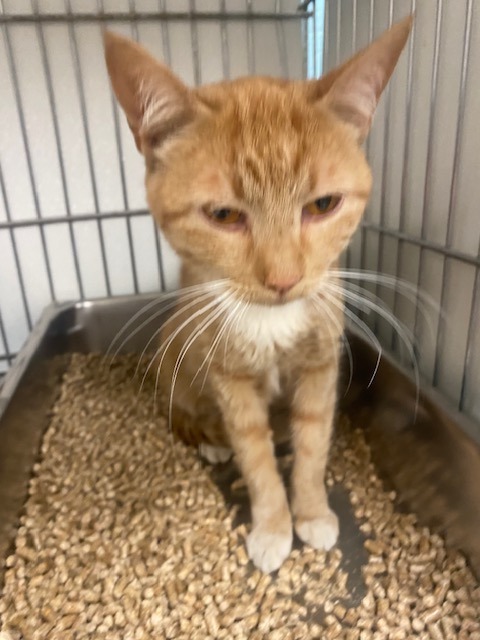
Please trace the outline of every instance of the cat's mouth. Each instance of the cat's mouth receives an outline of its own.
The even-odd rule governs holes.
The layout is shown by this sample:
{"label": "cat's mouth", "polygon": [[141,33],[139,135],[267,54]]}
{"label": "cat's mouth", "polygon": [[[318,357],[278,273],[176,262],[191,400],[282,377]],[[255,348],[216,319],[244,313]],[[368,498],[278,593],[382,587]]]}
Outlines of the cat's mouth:
{"label": "cat's mouth", "polygon": [[269,305],[275,307],[282,307],[294,302],[305,299],[306,296],[302,295],[298,295],[296,296],[279,296],[278,298],[268,302]]}
{"label": "cat's mouth", "polygon": [[226,285],[226,290],[233,294],[234,299],[238,302],[266,307],[281,309],[293,303],[300,303],[309,300],[314,299],[323,294],[327,295],[329,292],[330,276],[329,270],[325,270],[319,275],[308,278],[303,278],[293,287],[287,291],[274,291],[260,283],[237,281],[231,278]]}
{"label": "cat's mouth", "polygon": [[307,294],[303,292],[300,292],[296,294],[288,293],[290,294],[281,294],[273,295],[256,293],[256,294],[249,296],[249,302],[261,306],[265,307],[280,308],[285,307],[293,303],[297,303],[308,298]]}
{"label": "cat's mouth", "polygon": [[287,292],[275,292],[265,288],[241,285],[235,283],[231,288],[234,295],[237,300],[242,301],[247,304],[252,304],[264,307],[282,308],[291,304],[306,300],[312,295],[313,291],[305,287],[298,287],[297,290],[291,290]]}

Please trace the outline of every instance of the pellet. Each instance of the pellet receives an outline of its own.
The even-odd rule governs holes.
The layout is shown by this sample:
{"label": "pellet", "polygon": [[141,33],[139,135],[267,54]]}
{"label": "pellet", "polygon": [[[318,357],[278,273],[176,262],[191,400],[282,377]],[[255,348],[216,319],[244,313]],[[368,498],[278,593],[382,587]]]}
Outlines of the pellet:
{"label": "pellet", "polygon": [[[244,525],[234,528],[238,507],[228,509],[208,470],[199,460],[195,451],[171,440],[163,416],[153,416],[152,389],[145,389],[137,399],[137,386],[130,381],[137,363],[135,358],[123,355],[109,372],[100,366],[100,357],[75,355],[64,377],[29,488],[29,495],[17,534],[15,549],[6,559],[5,587],[0,597],[0,640],[86,640],[90,638],[140,640],[155,637],[190,640],[255,639],[301,640],[305,638],[361,640],[406,640],[416,633],[419,638],[479,638],[480,589],[461,555],[446,548],[443,539],[417,523],[415,515],[396,512],[396,493],[385,491],[374,467],[362,430],[349,428],[341,418],[327,471],[327,485],[341,484],[349,496],[361,531],[367,538],[364,544],[368,559],[362,571],[367,594],[358,606],[353,606],[339,547],[327,553],[306,547],[294,550],[276,575],[265,575],[251,566],[244,544],[250,529]],[[291,455],[280,458],[279,467],[287,472],[293,460]],[[230,491],[244,492],[244,480],[235,480]]]}
{"label": "pellet", "polygon": [[439,625],[435,623],[431,623],[433,624],[428,624],[428,630],[429,634],[432,639],[433,640],[444,640],[444,636],[441,629]]}
{"label": "pellet", "polygon": [[370,539],[366,539],[364,543],[365,548],[369,551],[372,555],[381,556],[384,551],[384,547],[379,540]]}
{"label": "pellet", "polygon": [[342,605],[338,604],[334,606],[333,611],[333,612],[338,620],[343,620],[345,616],[346,612],[346,608]]}
{"label": "pellet", "polygon": [[328,614],[332,613],[334,609],[335,605],[330,600],[326,600],[323,606],[325,613]]}
{"label": "pellet", "polygon": [[347,624],[346,625],[354,627],[356,624],[358,620],[359,615],[358,610],[352,608],[348,608],[350,609],[347,609],[343,619],[343,622]]}

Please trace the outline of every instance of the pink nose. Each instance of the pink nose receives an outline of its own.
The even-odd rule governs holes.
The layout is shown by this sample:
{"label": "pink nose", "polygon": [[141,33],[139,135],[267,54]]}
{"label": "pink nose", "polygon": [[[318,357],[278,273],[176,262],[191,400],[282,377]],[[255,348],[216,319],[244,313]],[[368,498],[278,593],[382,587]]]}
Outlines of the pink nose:
{"label": "pink nose", "polygon": [[265,286],[270,289],[282,295],[286,294],[290,290],[301,280],[301,277],[297,275],[287,275],[282,277],[268,277],[265,281]]}

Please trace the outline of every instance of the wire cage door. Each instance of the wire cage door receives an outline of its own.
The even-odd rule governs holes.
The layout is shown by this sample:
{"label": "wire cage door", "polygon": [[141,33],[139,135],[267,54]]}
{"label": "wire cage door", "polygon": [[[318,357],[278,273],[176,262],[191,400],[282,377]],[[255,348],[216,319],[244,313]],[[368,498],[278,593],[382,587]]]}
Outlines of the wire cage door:
{"label": "wire cage door", "polygon": [[307,21],[312,19],[310,3],[299,9],[296,0],[266,0],[261,3],[241,0],[0,0],[0,81],[1,85],[0,174],[0,373],[8,368],[43,308],[52,301],[77,300],[170,289],[176,286],[178,269],[176,257],[156,229],[145,204],[143,164],[125,120],[112,96],[103,58],[102,30],[108,28],[137,39],[191,85],[254,73],[302,79],[307,71]]}
{"label": "wire cage door", "polygon": [[[105,0],[0,0],[1,53],[0,206],[0,372],[6,370],[44,307],[53,300],[73,300],[170,289],[177,285],[177,258],[154,227],[144,200],[143,164],[110,91],[103,60],[101,33],[107,27],[137,39],[190,84],[196,84],[253,73],[300,78],[330,69],[376,37],[394,21],[415,10],[416,14],[413,34],[378,109],[366,149],[374,174],[374,188],[362,227],[344,258],[346,268],[383,273],[383,283],[369,281],[375,276],[358,274],[353,283],[364,288],[377,313],[366,307],[359,314],[390,352],[407,365],[413,358],[407,346],[414,336],[422,375],[467,414],[480,421],[480,338],[478,332],[480,297],[480,217],[477,212],[480,187],[476,114],[480,109],[480,86],[475,80],[480,70],[480,8],[473,0],[418,2],[411,0],[332,0],[298,3],[292,0]],[[430,308],[418,288],[444,309],[443,317]],[[405,280],[409,285],[395,285],[394,278]],[[389,309],[398,320],[386,321]]]}
{"label": "wire cage door", "polygon": [[[369,42],[395,21],[415,11],[414,31],[379,107],[366,148],[374,176],[374,188],[362,227],[345,257],[345,267],[384,273],[384,284],[369,282],[369,275],[354,283],[365,287],[371,300],[391,311],[397,320],[388,321],[379,313],[360,314],[362,318],[379,337],[385,347],[411,367],[412,356],[405,345],[414,339],[422,377],[436,387],[462,411],[480,422],[480,337],[478,332],[480,315],[480,217],[477,210],[480,193],[479,133],[476,115],[480,112],[480,87],[477,81],[480,71],[480,6],[472,0],[421,2],[413,0],[342,0],[326,0],[324,58],[327,71]],[[395,286],[395,277],[408,281],[409,286]],[[443,310],[441,314],[427,301],[427,296]]]}

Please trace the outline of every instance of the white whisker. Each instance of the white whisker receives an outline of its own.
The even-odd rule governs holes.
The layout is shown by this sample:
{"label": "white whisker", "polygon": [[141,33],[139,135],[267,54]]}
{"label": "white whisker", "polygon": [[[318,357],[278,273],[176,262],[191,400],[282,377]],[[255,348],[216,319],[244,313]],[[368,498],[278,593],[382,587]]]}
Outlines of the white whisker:
{"label": "white whisker", "polygon": [[[208,299],[216,293],[212,291],[213,292],[208,292],[201,295],[196,295],[194,299],[187,304],[182,306],[162,324],[156,330],[152,335],[146,344],[140,355],[134,376],[138,374],[139,369],[144,356],[151,344],[163,329],[170,324],[179,316],[189,309]],[[174,302],[178,304],[179,300]]]}
{"label": "white whisker", "polygon": [[353,321],[370,339],[377,351],[377,359],[373,374],[367,386],[368,389],[372,384],[378,370],[383,351],[380,343],[378,339],[366,323],[359,318],[340,302],[328,291],[322,291],[322,294],[327,296],[333,304],[344,311],[345,315]]}
{"label": "white whisker", "polygon": [[387,321],[410,346],[413,349],[412,345],[414,341],[413,335],[406,326],[397,319],[384,303],[380,299],[380,304],[373,301],[373,300],[344,288],[330,283],[326,285],[332,293],[340,293],[347,300],[359,309],[365,306],[375,312]]}
{"label": "white whisker", "polygon": [[168,336],[156,351],[145,372],[142,381],[140,389],[141,389],[151,366],[155,360],[160,354],[163,351],[157,370],[155,382],[154,396],[155,408],[156,410],[156,403],[158,387],[159,377],[165,356],[170,346],[174,340],[185,327],[191,322],[214,307],[218,305],[227,297],[231,295],[229,292],[225,292],[218,298],[205,305],[194,313],[182,323],[177,328],[173,333]]}
{"label": "white whisker", "polygon": [[[418,363],[413,345],[413,336],[403,324],[386,308],[372,301],[365,298],[361,299],[358,295],[344,289],[343,294],[355,307],[360,300],[386,320],[397,332],[408,352],[413,366],[416,385],[416,394],[415,417],[418,409],[420,380]],[[331,291],[339,288],[328,285]]]}
{"label": "white whisker", "polygon": [[338,367],[339,363],[338,354],[338,350],[335,348],[336,346],[335,336],[329,322],[330,319],[335,327],[340,328],[340,333],[338,337],[339,339],[343,331],[340,327],[340,323],[334,316],[332,311],[328,307],[324,298],[323,299],[319,296],[317,296],[312,299],[316,309],[321,312],[327,316],[327,320],[325,323],[334,351],[335,359],[336,366]]}
{"label": "white whisker", "polygon": [[[179,299],[188,297],[219,286],[227,280],[223,279],[207,283],[189,286],[166,293],[162,293],[156,298],[145,305],[128,320],[117,333],[111,342],[104,357],[106,359],[111,352],[115,344],[133,323],[142,315],[157,305],[173,298]],[[110,364],[127,341],[139,331],[135,331],[128,336],[122,343],[113,356]],[[168,305],[169,306],[161,310],[161,314],[173,306]],[[158,315],[154,314],[149,321],[153,320]],[[177,300],[172,305],[176,304]]]}
{"label": "white whisker", "polygon": [[[342,282],[343,285],[346,291],[350,291],[357,294],[363,300],[367,298],[374,303],[378,304],[386,310],[389,308],[387,306],[379,296],[359,285],[353,284],[349,282]],[[433,342],[435,335],[432,320],[427,307],[418,300],[418,307],[422,314],[425,321],[432,340]],[[411,338],[412,342],[415,342],[415,338],[405,325],[403,325]],[[416,302],[414,298],[408,295],[407,298],[413,305]],[[364,301],[362,305],[365,306]]]}
{"label": "white whisker", "polygon": [[[111,357],[109,364],[110,367],[114,360],[127,342],[130,340],[141,331],[149,324],[166,313],[171,309],[177,306],[180,300],[175,299],[150,316],[134,329],[124,338]],[[191,299],[197,296],[197,293],[191,293],[181,298],[186,300]],[[159,329],[160,331],[163,327],[163,323]],[[130,321],[133,322],[135,317]]]}
{"label": "white whisker", "polygon": [[376,283],[396,291],[401,294],[413,304],[419,308],[426,318],[428,314],[427,304],[438,313],[441,318],[445,320],[445,313],[433,297],[426,292],[416,287],[408,281],[392,276],[378,273],[378,272],[366,270],[350,270],[332,269],[328,273],[344,280],[355,280]]}
{"label": "white whisker", "polygon": [[[397,333],[408,351],[413,368],[416,386],[416,399],[414,415],[414,419],[416,419],[418,409],[420,389],[420,379],[419,368],[413,344],[414,337],[411,333],[393,314],[387,307],[382,304],[378,304],[371,300],[363,296],[357,294],[332,283],[328,283],[324,286],[329,289],[331,293],[338,293],[343,291],[344,297],[351,302],[351,304],[359,308],[360,305],[365,305],[371,309],[387,321]],[[353,313],[351,317],[357,317]]]}
{"label": "white whisker", "polygon": [[[320,311],[325,311],[334,324],[335,327],[339,330],[339,334],[345,347],[345,348],[349,362],[349,378],[346,390],[345,389],[344,395],[346,395],[350,389],[353,378],[353,358],[350,343],[340,322],[335,316],[333,312],[328,306],[325,299],[318,295],[313,299],[318,303],[320,303]],[[327,322],[327,327],[334,346],[334,335]],[[337,365],[338,367],[338,360]]]}
{"label": "white whisker", "polygon": [[210,355],[210,358],[208,362],[200,391],[201,394],[205,386],[209,371],[219,344],[222,337],[229,325],[231,327],[235,318],[235,314],[242,302],[240,299],[234,307],[228,314],[227,318],[222,325],[219,330],[210,349],[192,381],[195,379],[207,361]]}
{"label": "white whisker", "polygon": [[[191,345],[197,340],[199,336],[203,334],[228,307],[228,298],[221,303],[220,304],[220,308],[212,310],[207,317],[203,319],[199,325],[194,329],[182,347],[177,357],[173,370],[170,391],[168,418],[169,431],[171,430],[172,424],[172,417],[174,390],[181,365]],[[161,364],[157,372],[157,381],[160,372]]]}
{"label": "white whisker", "polygon": [[227,361],[227,350],[228,344],[232,331],[235,327],[239,325],[246,312],[249,307],[249,303],[242,298],[243,307],[240,312],[231,324],[225,339],[224,345],[223,362],[224,370],[228,369],[227,368],[226,359]]}
{"label": "white whisker", "polygon": [[[116,334],[112,340],[104,356],[104,360],[106,360],[110,354],[116,342],[120,337],[136,319],[156,305],[161,303],[163,300],[160,296],[151,301],[145,305],[132,316],[121,328]],[[118,352],[116,351],[110,362],[110,364]]]}

